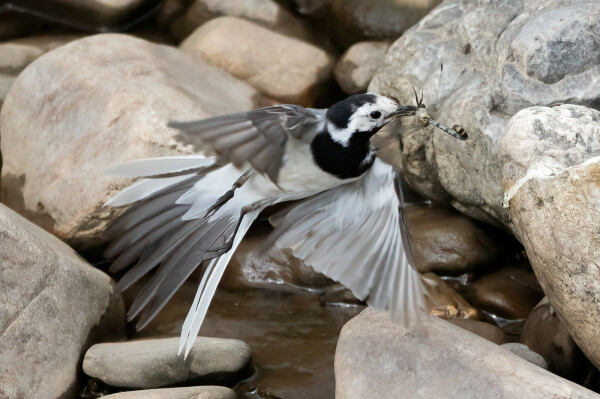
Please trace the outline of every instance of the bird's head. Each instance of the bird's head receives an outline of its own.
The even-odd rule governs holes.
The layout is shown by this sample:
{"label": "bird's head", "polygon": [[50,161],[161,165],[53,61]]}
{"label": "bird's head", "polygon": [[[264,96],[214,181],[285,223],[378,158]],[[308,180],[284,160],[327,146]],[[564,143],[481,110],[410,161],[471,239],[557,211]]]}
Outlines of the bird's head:
{"label": "bird's head", "polygon": [[329,108],[326,115],[327,119],[327,128],[328,132],[333,139],[342,145],[347,146],[353,136],[358,134],[366,138],[370,138],[384,126],[396,117],[412,115],[415,111],[415,107],[399,105],[397,102],[387,97],[373,94],[357,94],[349,97],[335,104]]}

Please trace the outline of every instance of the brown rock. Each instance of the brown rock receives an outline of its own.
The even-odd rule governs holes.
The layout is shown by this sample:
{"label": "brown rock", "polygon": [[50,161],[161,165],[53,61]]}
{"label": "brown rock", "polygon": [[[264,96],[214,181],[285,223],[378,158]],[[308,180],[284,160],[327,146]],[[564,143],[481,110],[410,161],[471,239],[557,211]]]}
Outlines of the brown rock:
{"label": "brown rock", "polygon": [[264,94],[284,102],[311,105],[319,88],[330,77],[334,59],[324,51],[316,47],[269,30],[246,20],[229,17],[221,17],[212,20],[201,26],[180,45],[181,49],[191,54],[197,55],[211,64],[224,69],[234,76],[247,82]]}
{"label": "brown rock", "polygon": [[521,342],[526,345],[533,351],[539,353],[548,363],[548,369],[561,376],[579,383],[583,382],[593,367],[573,340],[565,326],[554,311],[545,297],[529,315],[524,325],[521,337]]}
{"label": "brown rock", "polygon": [[211,19],[222,16],[242,18],[284,35],[303,40],[311,40],[312,36],[309,30],[303,23],[275,1],[271,0],[194,0],[183,16],[174,21],[171,28],[171,33],[176,40],[181,41],[188,37],[194,30]]}
{"label": "brown rock", "polygon": [[535,277],[534,273],[522,267],[514,266],[508,266],[481,278],[473,284],[474,296],[469,298],[476,307],[496,316],[503,318],[512,320],[519,319],[525,319],[544,295]]}
{"label": "brown rock", "polygon": [[237,289],[247,287],[293,290],[299,287],[308,288],[321,288],[329,285],[333,282],[322,274],[315,271],[301,260],[293,256],[290,249],[279,249],[274,247],[268,250],[264,255],[260,254],[263,244],[270,232],[270,228],[257,228],[245,237],[233,256],[226,270],[221,282],[222,286],[229,289]]}
{"label": "brown rock", "polygon": [[499,254],[503,242],[498,242],[482,228],[476,221],[453,210],[445,208],[422,206],[411,206],[406,209],[413,253],[417,269],[421,272],[435,271],[445,273],[459,273],[490,265]]}
{"label": "brown rock", "polygon": [[478,311],[473,307],[443,280],[433,273],[427,273],[422,276],[429,295],[426,298],[426,306],[430,314],[444,318],[453,319],[457,318],[464,319],[479,319]]}
{"label": "brown rock", "polygon": [[499,345],[503,343],[505,339],[505,335],[503,331],[498,327],[494,325],[489,323],[476,320],[466,319],[459,319],[455,318],[453,319],[447,318],[446,320],[451,323],[462,328],[471,332],[487,340]]}
{"label": "brown rock", "polygon": [[5,101],[0,115],[1,147],[4,160],[1,198],[4,203],[60,238],[81,249],[100,244],[98,236],[107,223],[104,202],[130,182],[125,180],[104,175],[103,170],[109,166],[137,158],[192,153],[192,148],[176,132],[165,125],[170,120],[191,120],[224,113],[243,111],[254,108],[259,95],[255,90],[224,72],[171,47],[157,45],[125,35],[106,34],[89,37],[65,45],[39,58],[19,75]]}
{"label": "brown rock", "polygon": [[89,265],[65,244],[4,206],[0,204],[0,252],[2,256],[0,267],[0,344],[0,398],[56,398],[75,397],[80,363],[86,348],[100,339],[122,339],[125,335],[125,312],[120,296],[115,293],[114,283],[110,277]]}
{"label": "brown rock", "polygon": [[359,42],[350,47],[338,61],[334,69],[334,75],[337,82],[346,94],[351,94],[364,93],[377,70],[383,62],[387,51],[390,45],[385,42],[380,42],[373,41],[369,42]]}

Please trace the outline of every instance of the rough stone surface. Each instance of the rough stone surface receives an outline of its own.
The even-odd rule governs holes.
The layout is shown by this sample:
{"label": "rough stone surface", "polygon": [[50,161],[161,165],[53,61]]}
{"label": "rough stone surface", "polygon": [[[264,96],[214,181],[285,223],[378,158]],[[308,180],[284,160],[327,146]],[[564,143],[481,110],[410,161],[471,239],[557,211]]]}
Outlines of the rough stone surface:
{"label": "rough stone surface", "polygon": [[70,43],[40,57],[19,75],[5,101],[0,115],[1,147],[4,160],[1,197],[2,202],[72,245],[81,248],[98,244],[98,235],[106,224],[104,202],[127,184],[128,180],[106,176],[102,172],[108,166],[139,158],[191,153],[192,149],[175,130],[166,127],[168,120],[191,120],[224,113],[244,111],[256,107],[260,96],[254,89],[224,72],[171,47],[157,45],[125,35],[106,34],[93,36]]}
{"label": "rough stone surface", "polygon": [[334,60],[327,52],[314,46],[269,30],[261,26],[242,19],[230,17],[221,17],[212,20],[203,25],[184,41],[180,47],[186,52],[199,56],[211,64],[224,69],[236,77],[249,83],[262,93],[283,102],[297,103],[303,105],[310,105],[322,84],[330,78]]}
{"label": "rough stone surface", "polygon": [[526,345],[519,343],[512,342],[501,345],[504,349],[508,350],[531,363],[536,365],[544,369],[548,369],[548,365],[545,359],[539,354],[530,350]]}
{"label": "rough stone surface", "polygon": [[171,27],[171,32],[174,38],[181,41],[187,37],[198,27],[212,19],[221,16],[226,16],[242,18],[253,22],[284,35],[300,39],[310,39],[312,35],[304,24],[278,3],[272,0],[195,0],[183,15],[175,20]]}
{"label": "rough stone surface", "polygon": [[402,398],[432,398],[436,397],[469,399],[474,398],[599,398],[597,394],[540,368],[488,341],[438,318],[429,316],[423,322],[422,328],[409,330],[391,322],[388,314],[368,308],[345,325],[341,332],[336,351],[335,366],[337,399]]}
{"label": "rough stone surface", "polygon": [[279,249],[274,247],[263,255],[260,254],[264,241],[269,234],[271,229],[265,229],[252,232],[245,237],[233,256],[227,268],[220,284],[224,287],[230,289],[236,289],[252,287],[257,288],[267,288],[285,290],[293,290],[297,288],[322,288],[332,284],[332,281],[322,274],[317,272],[301,260],[293,256],[290,249]]}
{"label": "rough stone surface", "polygon": [[431,206],[409,206],[406,211],[411,239],[411,244],[417,269],[421,272],[435,271],[445,273],[459,273],[476,269],[480,269],[493,263],[501,251],[502,243],[496,241],[479,225],[474,220],[451,209]]}
{"label": "rough stone surface", "polygon": [[600,79],[600,45],[596,39],[600,34],[600,5],[597,1],[547,0],[513,0],[505,2],[446,0],[395,42],[387,53],[385,62],[371,82],[369,91],[393,96],[399,99],[414,99],[411,84],[424,93],[424,104],[437,106],[432,115],[446,125],[462,124],[470,138],[463,142],[431,127],[403,139],[402,162],[405,176],[411,185],[429,198],[451,203],[459,210],[483,221],[509,224],[509,214],[503,207],[502,167],[498,152],[503,130],[508,121],[517,111],[532,106],[567,102],[599,108],[600,87],[597,83]]}
{"label": "rough stone surface", "polygon": [[334,69],[334,75],[337,82],[346,94],[354,94],[366,92],[368,86],[375,73],[383,62],[386,53],[390,45],[385,42],[367,41],[357,43],[350,47],[337,62]]}
{"label": "rough stone surface", "polygon": [[426,15],[432,8],[439,4],[442,0],[426,0],[422,1],[406,0],[332,0],[330,9],[331,17],[331,33],[336,42],[343,47],[347,47],[356,42],[364,40],[370,40],[395,39]]}
{"label": "rough stone surface", "polygon": [[502,175],[508,213],[511,217],[512,229],[523,244],[539,281],[551,304],[575,341],[596,367],[600,367],[600,307],[600,291],[597,284],[600,278],[600,236],[597,229],[600,212],[600,112],[580,106],[564,105],[556,108],[535,107],[524,110],[515,115],[508,125],[500,146],[500,152],[503,163]]}
{"label": "rough stone surface", "polygon": [[125,334],[125,312],[120,296],[115,294],[114,283],[109,276],[89,265],[65,244],[4,206],[0,205],[0,292],[0,377],[0,398],[56,398],[75,397],[80,361],[87,347],[100,339],[121,339]]}
{"label": "rough stone surface", "polygon": [[529,315],[524,325],[521,336],[521,342],[526,345],[533,351],[540,354],[548,363],[548,369],[553,372],[570,380],[577,382],[583,382],[593,367],[583,354],[571,337],[568,331],[550,305],[546,296]]}
{"label": "rough stone surface", "polygon": [[236,399],[235,392],[229,388],[217,386],[200,386],[196,387],[170,388],[124,392],[105,396],[102,398],[111,399]]}
{"label": "rough stone surface", "polygon": [[151,339],[144,340],[97,344],[90,348],[85,355],[83,366],[84,372],[91,377],[98,379],[111,386],[131,388],[153,388],[166,386],[200,378],[207,378],[213,375],[219,375],[222,379],[226,374],[230,377],[240,373],[249,363],[251,358],[250,347],[242,341],[226,339],[199,337],[195,340],[193,348],[186,359],[178,355],[179,337],[173,338]]}

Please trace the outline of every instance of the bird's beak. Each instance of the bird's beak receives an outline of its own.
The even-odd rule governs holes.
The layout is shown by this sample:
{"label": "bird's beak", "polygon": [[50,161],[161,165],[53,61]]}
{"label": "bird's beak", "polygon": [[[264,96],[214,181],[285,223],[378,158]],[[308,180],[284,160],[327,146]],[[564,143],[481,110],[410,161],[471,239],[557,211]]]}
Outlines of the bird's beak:
{"label": "bird's beak", "polygon": [[417,107],[408,105],[398,105],[398,109],[396,111],[389,115],[389,119],[396,117],[401,116],[399,117],[405,116],[409,116],[414,115],[417,110]]}

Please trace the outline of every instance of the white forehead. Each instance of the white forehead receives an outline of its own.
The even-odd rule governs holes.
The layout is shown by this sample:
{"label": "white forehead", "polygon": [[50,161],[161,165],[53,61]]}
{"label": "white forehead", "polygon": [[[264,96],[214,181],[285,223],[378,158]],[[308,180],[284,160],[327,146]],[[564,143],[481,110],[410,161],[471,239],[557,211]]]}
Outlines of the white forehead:
{"label": "white forehead", "polygon": [[354,115],[367,115],[374,111],[381,111],[385,114],[391,114],[397,110],[398,106],[394,101],[386,97],[382,96],[376,96],[375,102],[365,103],[354,112]]}

